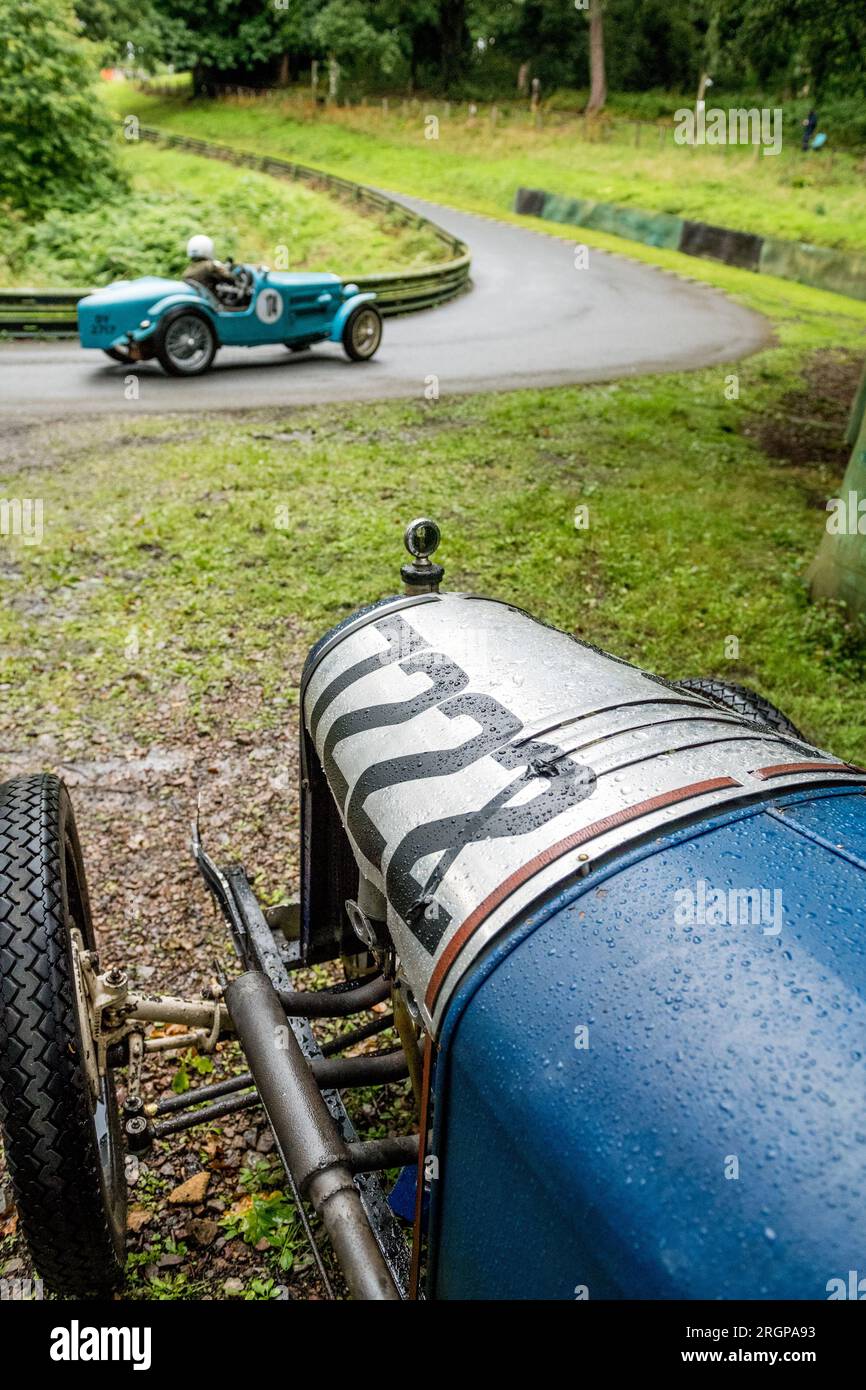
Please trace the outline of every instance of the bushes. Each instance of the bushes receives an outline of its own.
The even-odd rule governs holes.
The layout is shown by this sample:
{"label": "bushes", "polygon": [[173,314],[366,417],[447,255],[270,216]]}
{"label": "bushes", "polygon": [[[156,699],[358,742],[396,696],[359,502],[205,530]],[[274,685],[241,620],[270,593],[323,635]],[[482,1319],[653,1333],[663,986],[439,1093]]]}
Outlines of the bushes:
{"label": "bushes", "polygon": [[69,214],[55,209],[33,225],[19,226],[6,246],[6,257],[12,277],[56,285],[90,286],[147,273],[180,274],[186,263],[184,248],[197,216],[202,227],[211,221],[207,209],[189,198],[172,200],[152,194],[138,196],[133,201],[108,203],[90,211]]}
{"label": "bushes", "polygon": [[53,206],[73,211],[116,188],[120,177],[112,154],[110,118],[92,92],[97,76],[95,56],[90,46],[81,40],[70,0],[0,0],[0,94],[0,202],[34,219]]}
{"label": "bushes", "polygon": [[88,287],[147,274],[178,276],[186,265],[185,247],[190,234],[203,231],[214,237],[218,255],[282,266],[281,246],[287,251],[289,270],[326,269],[352,273],[410,267],[443,258],[443,245],[430,233],[388,218],[373,217],[308,187],[215,161],[134,142],[121,148],[121,168],[130,175],[132,193],[113,187],[111,197],[96,197],[88,210],[70,212],[53,208],[31,223],[19,213],[0,219],[0,285]]}

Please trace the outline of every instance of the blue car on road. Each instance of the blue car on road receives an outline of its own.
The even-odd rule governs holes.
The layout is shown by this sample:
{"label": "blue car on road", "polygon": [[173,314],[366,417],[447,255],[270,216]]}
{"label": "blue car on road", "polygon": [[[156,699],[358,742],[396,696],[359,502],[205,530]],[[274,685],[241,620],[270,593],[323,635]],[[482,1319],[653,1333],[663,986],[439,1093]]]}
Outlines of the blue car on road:
{"label": "blue car on road", "polygon": [[114,283],[81,299],[78,305],[78,324],[81,347],[100,349],[115,361],[132,364],[155,357],[169,375],[194,376],[209,370],[219,346],[253,346],[280,344],[297,353],[320,341],[340,342],[351,360],[367,360],[375,354],[381,341],[382,321],[373,292],[360,292],[356,284],[344,284],[335,274],[274,272],[263,266],[232,265],[233,282],[219,285],[214,292],[197,282],[150,276]]}

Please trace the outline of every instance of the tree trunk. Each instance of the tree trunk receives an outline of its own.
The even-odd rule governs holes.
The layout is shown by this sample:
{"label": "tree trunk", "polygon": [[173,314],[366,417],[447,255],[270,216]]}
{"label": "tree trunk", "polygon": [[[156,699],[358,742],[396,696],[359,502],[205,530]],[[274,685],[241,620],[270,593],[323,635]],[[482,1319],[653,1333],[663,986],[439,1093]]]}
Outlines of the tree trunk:
{"label": "tree trunk", "polygon": [[336,103],[338,99],[341,70],[340,65],[335,55],[331,54],[328,59],[328,98],[329,102]]}
{"label": "tree trunk", "polygon": [[589,16],[590,30],[590,73],[591,85],[590,98],[586,109],[589,116],[603,109],[607,94],[604,47],[603,12],[602,0],[592,0]]}
{"label": "tree trunk", "polygon": [[812,598],[838,599],[853,612],[866,615],[866,515],[860,509],[866,496],[866,367],[852,410],[847,437],[854,447],[848,467],[839,489],[838,499],[845,524],[834,526],[831,532],[829,520],[817,554],[808,573]]}
{"label": "tree trunk", "polygon": [[467,42],[466,15],[466,0],[441,0],[440,8],[441,62],[441,76],[444,87],[448,89],[456,83],[462,75]]}

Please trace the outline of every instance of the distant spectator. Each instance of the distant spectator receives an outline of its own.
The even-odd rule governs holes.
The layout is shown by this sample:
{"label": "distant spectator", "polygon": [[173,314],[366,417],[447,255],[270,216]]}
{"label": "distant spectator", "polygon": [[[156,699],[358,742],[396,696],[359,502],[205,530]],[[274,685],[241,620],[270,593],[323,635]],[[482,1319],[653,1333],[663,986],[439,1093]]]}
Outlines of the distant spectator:
{"label": "distant spectator", "polygon": [[810,109],[809,113],[803,122],[803,127],[804,131],[802,145],[803,152],[808,150],[817,127],[818,123],[818,115],[814,109]]}

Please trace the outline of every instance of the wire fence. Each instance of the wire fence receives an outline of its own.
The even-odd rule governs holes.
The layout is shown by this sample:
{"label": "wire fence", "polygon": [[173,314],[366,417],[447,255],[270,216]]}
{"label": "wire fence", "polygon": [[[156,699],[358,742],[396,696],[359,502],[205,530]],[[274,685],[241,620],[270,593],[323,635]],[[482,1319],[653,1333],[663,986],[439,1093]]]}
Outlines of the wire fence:
{"label": "wire fence", "polygon": [[[350,96],[328,97],[324,91],[305,86],[284,87],[252,86],[233,83],[210,83],[207,96],[280,105],[306,118],[350,112],[373,121],[418,119],[421,123],[430,116],[472,128],[507,125],[544,130],[569,129],[576,138],[592,143],[628,144],[649,149],[675,146],[673,112],[669,120],[652,120],[603,114],[589,117],[580,110],[540,103],[533,107],[527,98],[496,101],[447,100],[435,98]],[[192,88],[181,83],[144,79],[137,84],[148,94],[173,99],[192,94]]]}

